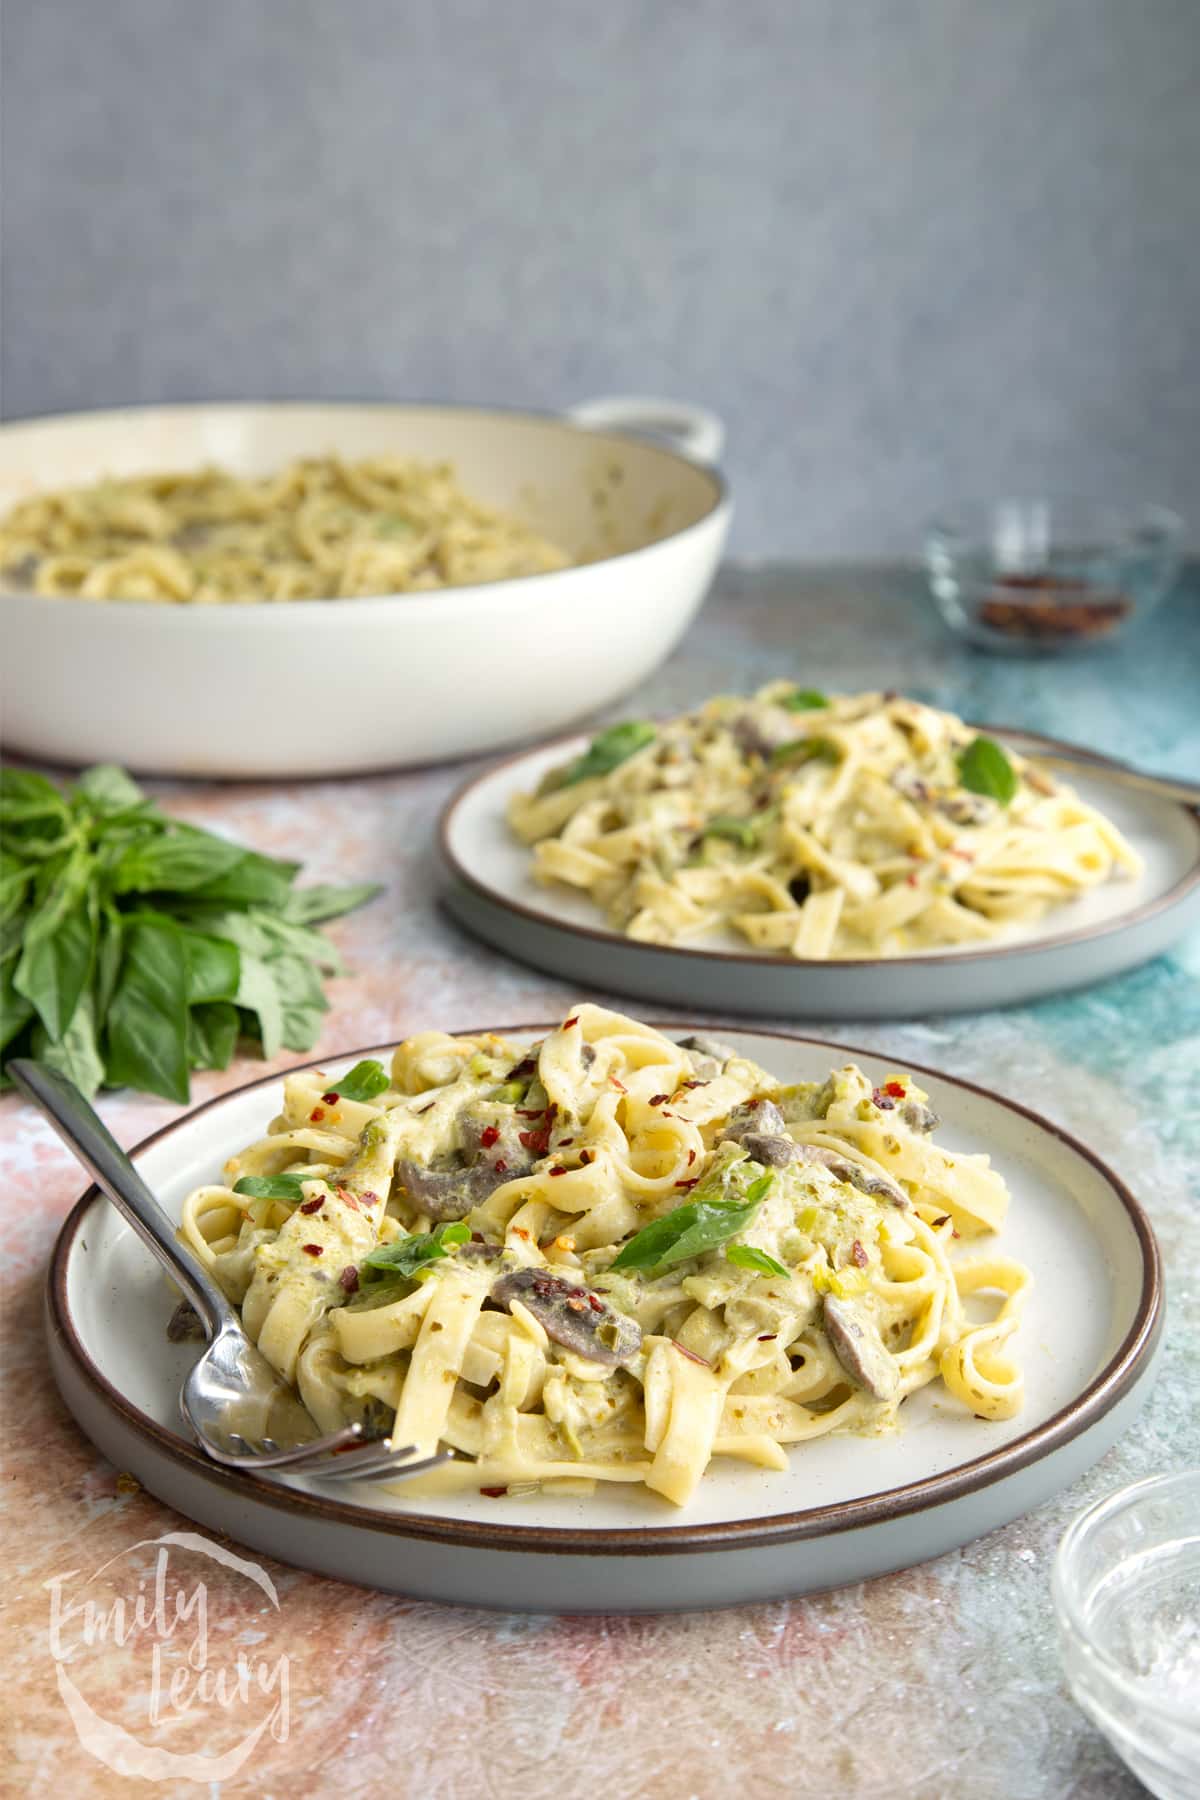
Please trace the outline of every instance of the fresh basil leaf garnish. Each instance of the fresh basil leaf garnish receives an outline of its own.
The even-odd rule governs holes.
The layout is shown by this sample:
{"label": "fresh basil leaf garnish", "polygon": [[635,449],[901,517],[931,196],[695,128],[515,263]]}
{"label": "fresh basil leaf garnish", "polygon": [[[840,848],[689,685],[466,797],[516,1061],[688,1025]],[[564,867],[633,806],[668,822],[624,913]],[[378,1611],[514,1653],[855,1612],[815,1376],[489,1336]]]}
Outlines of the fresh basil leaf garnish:
{"label": "fresh basil leaf garnish", "polygon": [[827,695],[818,690],[797,688],[782,699],[781,704],[787,711],[796,712],[827,709],[831,703]]}
{"label": "fresh basil leaf garnish", "polygon": [[749,1224],[757,1210],[757,1203],[732,1203],[725,1201],[691,1201],[645,1227],[628,1241],[612,1264],[612,1270],[635,1269],[654,1274],[720,1246]]}
{"label": "fresh basil leaf garnish", "polygon": [[719,814],[707,822],[700,833],[702,838],[716,838],[728,840],[747,850],[755,848],[758,841],[758,826],[755,820]]}
{"label": "fresh basil leaf garnish", "polygon": [[628,1241],[610,1266],[612,1270],[635,1269],[654,1274],[725,1244],[751,1222],[774,1180],[769,1172],[752,1181],[742,1199],[700,1197],[686,1203],[643,1228]]}
{"label": "fresh basil leaf garnish", "polygon": [[372,1281],[388,1276],[393,1278],[418,1279],[436,1262],[449,1257],[451,1247],[470,1240],[470,1229],[462,1222],[440,1225],[431,1233],[407,1235],[375,1248],[359,1263],[360,1277]]}
{"label": "fresh basil leaf garnish", "polygon": [[343,1076],[331,1082],[331,1090],[336,1092],[339,1098],[359,1102],[368,1102],[387,1089],[390,1084],[390,1078],[380,1062],[373,1059],[366,1059],[357,1064]]}
{"label": "fresh basil leaf garnish", "polygon": [[735,1266],[750,1269],[760,1273],[790,1278],[790,1271],[780,1262],[768,1253],[756,1247],[744,1245],[729,1245],[725,1251],[726,1260]]}
{"label": "fresh basil leaf garnish", "polygon": [[961,785],[970,791],[995,799],[1002,805],[1009,805],[1017,792],[1018,778],[1012,763],[1003,748],[989,737],[979,735],[958,756],[958,771]]}
{"label": "fresh basil leaf garnish", "polygon": [[271,1176],[249,1176],[240,1178],[234,1185],[233,1192],[250,1197],[280,1200],[299,1205],[304,1199],[303,1181],[312,1178],[293,1173],[283,1173]]}
{"label": "fresh basil leaf garnish", "polygon": [[570,786],[588,779],[606,775],[654,740],[657,734],[655,727],[645,722],[630,721],[614,725],[598,735],[584,753],[568,766],[559,785]]}
{"label": "fresh basil leaf garnish", "polygon": [[797,739],[778,747],[771,752],[769,760],[772,766],[797,766],[810,761],[820,761],[835,764],[841,760],[841,754],[837,746],[828,738],[816,736]]}

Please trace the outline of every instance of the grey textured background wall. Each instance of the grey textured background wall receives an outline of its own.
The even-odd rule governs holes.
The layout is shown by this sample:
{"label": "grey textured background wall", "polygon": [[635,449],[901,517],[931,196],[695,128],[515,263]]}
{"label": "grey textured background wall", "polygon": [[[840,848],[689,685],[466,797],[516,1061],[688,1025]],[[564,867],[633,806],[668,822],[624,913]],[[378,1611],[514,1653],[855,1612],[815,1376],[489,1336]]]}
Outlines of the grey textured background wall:
{"label": "grey textured background wall", "polygon": [[1200,516],[1200,0],[561,0],[5,0],[2,405],[9,416],[123,401],[234,395],[448,397],[549,407],[599,391],[640,389],[707,400],[729,419],[740,550],[834,555],[910,549],[920,521],[947,493],[1045,487],[1159,498]]}

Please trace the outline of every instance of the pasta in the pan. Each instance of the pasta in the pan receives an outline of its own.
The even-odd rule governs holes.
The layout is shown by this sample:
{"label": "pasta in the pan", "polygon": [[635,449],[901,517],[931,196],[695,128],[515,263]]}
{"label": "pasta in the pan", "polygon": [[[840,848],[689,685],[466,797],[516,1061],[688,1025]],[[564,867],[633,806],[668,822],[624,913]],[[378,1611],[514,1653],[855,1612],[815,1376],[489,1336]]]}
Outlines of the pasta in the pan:
{"label": "pasta in the pan", "polygon": [[679,946],[729,927],[759,951],[806,959],[879,957],[994,941],[1100,882],[1140,872],[1140,860],[1115,826],[1071,790],[946,712],[901,697],[876,693],[831,697],[776,681],[749,698],[715,697],[694,712],[656,726],[633,723],[610,728],[581,756],[549,772],[536,793],[516,796],[508,812],[512,829],[532,850],[537,879],[585,891],[615,929],[642,941]]}
{"label": "pasta in the pan", "polygon": [[462,490],[451,467],[383,455],[352,463],[333,456],[299,458],[268,477],[249,478],[219,467],[109,479],[83,487],[31,495],[0,519],[0,588],[85,599],[197,604],[355,598],[495,581],[563,568],[571,559],[517,518],[485,505]]}
{"label": "pasta in the pan", "polygon": [[1022,1406],[1022,1376],[1010,1352],[1030,1278],[1024,1265],[995,1255],[961,1260],[960,1241],[1001,1229],[1008,1191],[985,1157],[940,1149],[926,1094],[902,1073],[875,1084],[851,1063],[819,1081],[786,1084],[724,1046],[701,1037],[676,1042],[637,1020],[586,1003],[535,1045],[428,1032],[399,1045],[388,1069],[367,1061],[340,1078],[307,1070],[286,1077],[284,1108],[263,1137],[230,1159],[223,1183],[198,1188],[186,1202],[181,1235],[239,1307],[247,1331],[325,1430],[351,1420],[392,1441],[459,1452],[458,1478],[493,1491],[637,1481],[683,1506],[716,1456],[782,1470],[788,1447],[831,1432],[888,1430],[907,1396],[937,1379],[973,1415],[1008,1419]]}

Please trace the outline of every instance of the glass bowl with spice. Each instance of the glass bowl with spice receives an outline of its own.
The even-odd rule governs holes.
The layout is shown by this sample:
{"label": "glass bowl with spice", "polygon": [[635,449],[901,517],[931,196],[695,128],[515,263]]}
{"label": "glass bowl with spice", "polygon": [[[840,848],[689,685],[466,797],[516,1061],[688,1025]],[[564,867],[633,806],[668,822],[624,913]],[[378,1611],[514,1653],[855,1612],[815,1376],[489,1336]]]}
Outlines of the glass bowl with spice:
{"label": "glass bowl with spice", "polygon": [[1159,506],[1130,507],[1082,500],[1010,499],[965,505],[929,525],[925,543],[925,559],[931,590],[944,619],[953,629],[981,648],[1018,654],[1060,652],[1112,643],[1139,617],[1144,617],[1170,589],[1179,567],[1184,524],[1174,512]]}

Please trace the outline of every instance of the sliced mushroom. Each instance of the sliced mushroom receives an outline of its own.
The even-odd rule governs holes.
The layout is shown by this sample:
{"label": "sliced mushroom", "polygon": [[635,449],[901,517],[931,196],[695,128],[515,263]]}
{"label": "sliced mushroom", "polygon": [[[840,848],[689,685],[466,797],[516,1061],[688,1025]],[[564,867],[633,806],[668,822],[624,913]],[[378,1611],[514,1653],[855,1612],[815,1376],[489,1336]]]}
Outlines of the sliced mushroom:
{"label": "sliced mushroom", "polygon": [[840,1180],[846,1182],[864,1194],[884,1200],[899,1210],[911,1210],[911,1202],[902,1189],[887,1176],[874,1174],[831,1150],[819,1146],[804,1145],[798,1147],[800,1161],[828,1168]]}
{"label": "sliced mushroom", "polygon": [[520,1130],[523,1122],[512,1111],[494,1117],[472,1114],[460,1118],[459,1131],[464,1153],[472,1166],[484,1160],[490,1163],[503,1162],[510,1173],[531,1166],[531,1156],[520,1140]]}
{"label": "sliced mushroom", "polygon": [[456,1252],[456,1261],[489,1262],[499,1260],[504,1254],[503,1245],[472,1241],[461,1246]]}
{"label": "sliced mushroom", "polygon": [[757,755],[767,760],[773,751],[794,740],[798,734],[794,716],[782,708],[760,709],[754,712],[748,711],[738,717],[732,727],[734,738],[745,755]]}
{"label": "sliced mushroom", "polygon": [[461,1220],[484,1200],[499,1181],[491,1179],[495,1172],[484,1164],[471,1169],[464,1166],[456,1169],[438,1170],[423,1167],[407,1158],[399,1158],[395,1170],[396,1178],[413,1204],[425,1215],[440,1222]]}
{"label": "sliced mushroom", "polygon": [[494,1118],[472,1114],[460,1120],[462,1159],[445,1168],[424,1167],[406,1158],[397,1159],[396,1177],[414,1204],[425,1214],[438,1222],[459,1221],[485,1200],[500,1184],[528,1171],[534,1162],[531,1153],[520,1141],[519,1120],[511,1113]]}
{"label": "sliced mushroom", "polygon": [[740,1106],[734,1110],[721,1133],[719,1141],[729,1141],[740,1144],[754,1161],[771,1168],[782,1168],[800,1159],[800,1149],[787,1133],[786,1121],[778,1106],[772,1101],[764,1099]]}
{"label": "sliced mushroom", "polygon": [[721,1139],[743,1143],[747,1134],[785,1136],[787,1132],[786,1122],[780,1109],[773,1101],[763,1099],[739,1106],[731,1114],[721,1133]]}
{"label": "sliced mushroom", "polygon": [[203,1341],[207,1335],[202,1321],[190,1302],[185,1299],[179,1302],[167,1323],[166,1333],[168,1340],[175,1343],[193,1340]]}
{"label": "sliced mushroom", "polygon": [[900,1107],[899,1115],[912,1131],[924,1134],[932,1132],[940,1122],[939,1116],[931,1109],[920,1102],[909,1101]]}
{"label": "sliced mushroom", "polygon": [[860,1309],[831,1295],[826,1295],[823,1304],[823,1322],[830,1344],[840,1364],[852,1381],[881,1402],[895,1399],[899,1386],[900,1374],[896,1361],[886,1349],[874,1322]]}
{"label": "sliced mushroom", "polygon": [[733,1049],[718,1040],[702,1035],[692,1035],[678,1040],[679,1047],[687,1051],[693,1070],[698,1078],[707,1081],[712,1079],[721,1073],[725,1065],[736,1053]]}
{"label": "sliced mushroom", "polygon": [[966,826],[974,826],[986,824],[994,817],[998,809],[995,801],[989,797],[966,791],[941,796],[937,801],[937,810],[954,823]]}
{"label": "sliced mushroom", "polygon": [[541,1324],[552,1340],[587,1359],[614,1367],[631,1360],[641,1347],[642,1332],[635,1320],[612,1309],[598,1294],[537,1268],[525,1267],[504,1275],[492,1286],[491,1300],[508,1311],[513,1301],[518,1299]]}
{"label": "sliced mushroom", "polygon": [[751,1132],[742,1137],[741,1144],[751,1159],[769,1168],[784,1168],[800,1159],[799,1147],[788,1135],[756,1133]]}

